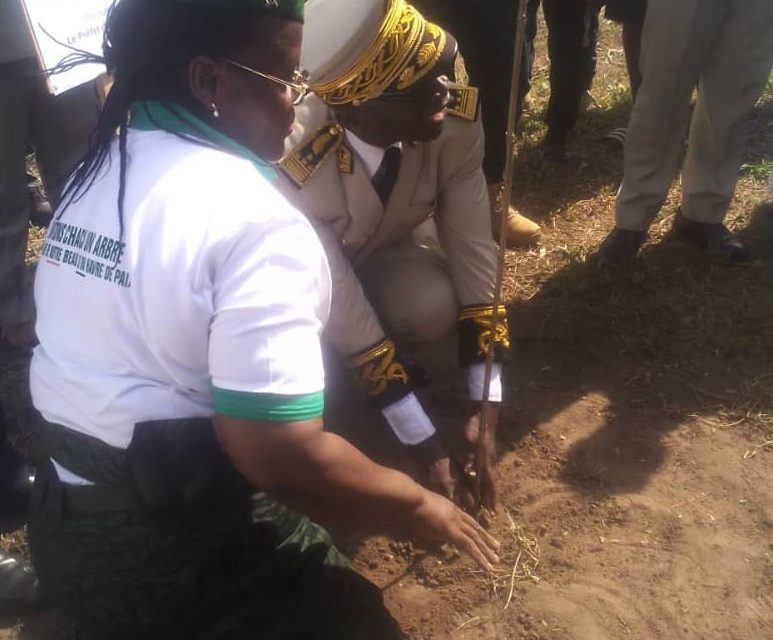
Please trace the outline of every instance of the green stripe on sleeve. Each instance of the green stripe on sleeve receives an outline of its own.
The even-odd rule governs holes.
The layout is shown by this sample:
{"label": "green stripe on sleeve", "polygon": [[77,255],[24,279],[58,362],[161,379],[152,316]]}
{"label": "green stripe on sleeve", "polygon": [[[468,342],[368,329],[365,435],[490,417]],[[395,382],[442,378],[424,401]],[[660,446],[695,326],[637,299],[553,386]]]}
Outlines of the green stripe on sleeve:
{"label": "green stripe on sleeve", "polygon": [[215,387],[213,391],[213,403],[216,412],[226,416],[243,419],[274,422],[289,422],[313,419],[322,416],[324,407],[324,396],[323,392],[301,395],[280,395],[276,394],[240,392],[222,389]]}

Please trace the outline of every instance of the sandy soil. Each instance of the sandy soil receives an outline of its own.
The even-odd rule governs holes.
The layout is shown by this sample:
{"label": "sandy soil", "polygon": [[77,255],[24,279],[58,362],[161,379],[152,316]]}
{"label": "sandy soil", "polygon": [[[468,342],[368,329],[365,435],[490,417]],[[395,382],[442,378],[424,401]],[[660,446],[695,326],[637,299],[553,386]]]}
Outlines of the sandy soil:
{"label": "sandy soil", "polygon": [[[506,638],[596,640],[619,638],[769,639],[773,633],[771,598],[773,583],[773,509],[770,454],[761,452],[756,435],[723,425],[721,415],[691,417],[683,412],[698,411],[695,394],[668,375],[650,383],[637,376],[637,367],[615,366],[611,385],[610,366],[581,352],[546,355],[544,348],[519,354],[545,371],[533,383],[536,393],[522,394],[503,431],[506,451],[500,462],[501,511],[492,524],[509,559],[494,592],[494,580],[477,572],[469,563],[446,554],[423,556],[386,540],[374,541],[356,555],[359,567],[385,589],[387,600],[413,638]],[[505,610],[515,551],[520,549],[505,511],[539,543],[541,562],[534,572],[540,581],[518,580],[510,606]],[[717,372],[722,385],[728,384],[725,372]]]}

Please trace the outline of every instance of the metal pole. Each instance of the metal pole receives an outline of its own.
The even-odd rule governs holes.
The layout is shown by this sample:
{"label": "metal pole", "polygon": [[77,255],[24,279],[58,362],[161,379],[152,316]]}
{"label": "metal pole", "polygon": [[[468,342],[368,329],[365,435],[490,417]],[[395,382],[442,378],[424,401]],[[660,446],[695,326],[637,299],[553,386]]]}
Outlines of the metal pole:
{"label": "metal pole", "polygon": [[[499,322],[498,309],[502,299],[502,287],[506,254],[507,220],[513,182],[516,115],[522,68],[525,39],[526,16],[528,0],[518,0],[518,12],[510,91],[510,98],[507,131],[506,157],[504,173],[504,192],[502,198],[503,211],[501,216],[499,236],[500,248],[497,266],[493,304],[494,312],[492,319],[492,339],[494,335],[495,323]],[[491,340],[485,362],[482,408],[479,423],[479,435],[476,453],[476,482],[478,499],[481,498],[482,471],[485,465],[485,445],[488,428],[487,417],[490,404],[489,398],[493,364],[494,344]]]}

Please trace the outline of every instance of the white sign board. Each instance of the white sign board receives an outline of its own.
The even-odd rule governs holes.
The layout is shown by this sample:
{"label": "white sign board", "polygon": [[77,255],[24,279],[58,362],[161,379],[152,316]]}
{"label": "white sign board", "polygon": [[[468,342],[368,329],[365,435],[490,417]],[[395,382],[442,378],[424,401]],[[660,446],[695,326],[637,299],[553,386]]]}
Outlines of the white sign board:
{"label": "white sign board", "polygon": [[[105,19],[113,0],[22,0],[29,21],[41,64],[46,69],[51,69],[67,56],[74,52],[70,47],[102,56],[102,44]],[[48,78],[52,92],[57,95],[93,79],[105,71],[104,66],[96,64],[83,64],[63,73],[51,75]]]}

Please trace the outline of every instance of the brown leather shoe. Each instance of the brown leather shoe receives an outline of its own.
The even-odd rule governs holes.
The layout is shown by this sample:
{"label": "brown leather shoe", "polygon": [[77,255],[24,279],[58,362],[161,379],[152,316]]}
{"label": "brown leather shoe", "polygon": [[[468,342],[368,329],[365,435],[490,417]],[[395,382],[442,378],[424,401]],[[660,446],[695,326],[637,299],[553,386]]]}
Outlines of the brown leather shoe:
{"label": "brown leather shoe", "polygon": [[[538,224],[518,213],[515,208],[508,205],[506,227],[506,243],[508,248],[528,248],[538,244],[542,230]],[[493,237],[499,242],[499,236],[504,199],[504,183],[489,184],[489,195],[491,206]]]}

